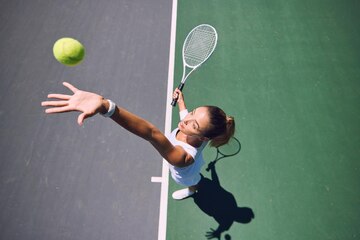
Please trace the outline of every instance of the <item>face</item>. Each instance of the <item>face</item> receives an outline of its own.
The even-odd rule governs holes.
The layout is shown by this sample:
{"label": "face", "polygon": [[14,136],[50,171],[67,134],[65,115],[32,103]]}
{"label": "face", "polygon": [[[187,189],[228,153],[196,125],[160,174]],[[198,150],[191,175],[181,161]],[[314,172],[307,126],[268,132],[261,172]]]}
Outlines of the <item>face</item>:
{"label": "face", "polygon": [[199,107],[190,112],[189,113],[178,125],[179,130],[183,133],[189,136],[196,136],[203,137],[209,125],[210,121],[208,113],[206,107]]}

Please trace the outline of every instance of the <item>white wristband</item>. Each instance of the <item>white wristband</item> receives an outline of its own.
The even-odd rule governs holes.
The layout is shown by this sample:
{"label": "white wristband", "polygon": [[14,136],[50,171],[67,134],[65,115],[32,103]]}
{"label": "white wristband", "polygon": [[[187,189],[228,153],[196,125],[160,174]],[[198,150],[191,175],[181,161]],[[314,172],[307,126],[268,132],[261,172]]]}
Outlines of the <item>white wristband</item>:
{"label": "white wristband", "polygon": [[183,110],[179,112],[180,118],[180,120],[183,120],[186,116],[188,114],[188,110],[186,109]]}
{"label": "white wristband", "polygon": [[108,98],[107,100],[109,103],[109,108],[107,112],[108,113],[102,114],[102,116],[107,117],[111,117],[114,113],[116,108],[116,104],[110,100]]}

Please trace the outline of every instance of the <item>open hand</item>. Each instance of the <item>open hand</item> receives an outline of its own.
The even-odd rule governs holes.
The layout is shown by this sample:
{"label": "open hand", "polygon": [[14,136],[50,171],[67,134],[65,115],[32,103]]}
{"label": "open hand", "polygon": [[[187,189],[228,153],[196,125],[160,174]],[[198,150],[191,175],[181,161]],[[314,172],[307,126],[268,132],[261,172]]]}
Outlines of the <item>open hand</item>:
{"label": "open hand", "polygon": [[106,107],[107,101],[101,96],[97,94],[80,90],[75,87],[69,83],[65,82],[64,81],[63,85],[73,92],[73,95],[57,94],[50,94],[46,97],[56,99],[55,101],[43,101],[40,105],[47,107],[52,107],[45,110],[45,112],[49,114],[58,113],[68,112],[73,111],[78,111],[82,113],[79,116],[77,121],[79,125],[82,125],[85,119],[90,117],[100,112],[102,113],[106,112]]}
{"label": "open hand", "polygon": [[219,240],[221,236],[221,232],[218,231],[211,228],[210,227],[210,231],[207,232],[205,236],[206,236],[207,239],[212,239],[217,238]]}

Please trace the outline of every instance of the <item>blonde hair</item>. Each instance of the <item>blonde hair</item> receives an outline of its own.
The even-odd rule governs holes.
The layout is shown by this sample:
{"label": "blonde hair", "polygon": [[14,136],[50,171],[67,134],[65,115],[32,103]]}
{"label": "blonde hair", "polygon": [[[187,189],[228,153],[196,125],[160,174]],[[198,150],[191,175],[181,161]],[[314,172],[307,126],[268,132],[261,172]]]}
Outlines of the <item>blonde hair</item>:
{"label": "blonde hair", "polygon": [[228,143],[229,141],[233,136],[235,132],[235,122],[233,117],[229,116],[227,116],[223,110],[218,107],[214,106],[205,106],[207,109],[209,114],[210,122],[210,126],[206,132],[205,131],[204,136],[210,139],[210,146],[215,147],[219,147]]}

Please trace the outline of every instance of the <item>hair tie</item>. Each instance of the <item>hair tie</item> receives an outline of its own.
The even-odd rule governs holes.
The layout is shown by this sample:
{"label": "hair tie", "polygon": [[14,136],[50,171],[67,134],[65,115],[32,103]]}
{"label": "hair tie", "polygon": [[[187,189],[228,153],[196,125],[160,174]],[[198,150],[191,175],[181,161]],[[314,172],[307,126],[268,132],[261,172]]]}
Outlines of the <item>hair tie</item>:
{"label": "hair tie", "polygon": [[235,119],[231,116],[226,116],[226,120],[227,124],[231,124],[234,120]]}

